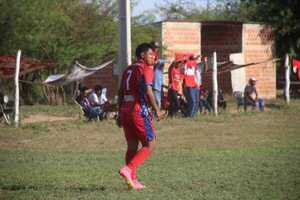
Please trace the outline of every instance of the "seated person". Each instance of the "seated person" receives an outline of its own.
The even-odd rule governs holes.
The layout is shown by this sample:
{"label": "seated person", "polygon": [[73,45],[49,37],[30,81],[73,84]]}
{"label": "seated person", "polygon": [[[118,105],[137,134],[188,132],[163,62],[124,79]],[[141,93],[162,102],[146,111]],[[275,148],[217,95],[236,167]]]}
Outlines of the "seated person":
{"label": "seated person", "polygon": [[78,104],[82,105],[80,104],[82,100],[84,97],[84,91],[88,89],[87,88],[83,86],[84,87],[79,87],[79,88],[76,92],[76,96],[75,100]]}
{"label": "seated person", "polygon": [[88,98],[90,102],[93,107],[101,107],[102,104],[101,104],[99,96],[100,97],[102,92],[102,88],[103,89],[101,85],[96,85],[93,91],[92,91],[88,97]]}
{"label": "seated person", "polygon": [[86,89],[88,88],[84,87],[80,89],[80,93],[76,100],[81,106],[86,116],[86,117],[90,119],[95,118],[101,115],[101,111],[99,107],[96,107],[92,106],[88,98],[92,91],[91,89]]}
{"label": "seated person", "polygon": [[[224,109],[222,110],[226,110],[227,106],[227,103],[224,98],[224,94],[222,90],[222,89],[219,88],[218,93],[217,101],[218,105],[218,107]],[[208,95],[207,100],[209,103],[212,109],[213,105],[213,93],[211,90]]]}
{"label": "seated person", "polygon": [[219,89],[218,96],[218,107],[223,108],[221,109],[226,110],[227,106],[227,102],[225,101],[224,94],[222,89]]}
{"label": "seated person", "polygon": [[202,113],[211,112],[212,108],[210,104],[207,99],[208,95],[208,93],[206,89],[205,89],[203,85],[200,85],[199,90],[199,107],[200,113]]}
{"label": "seated person", "polygon": [[104,112],[107,112],[112,110],[112,106],[113,107],[115,106],[111,104],[111,103],[107,98],[106,93],[107,95],[107,90],[106,88],[102,88],[100,95],[98,97],[100,102],[100,106],[101,105]]}
{"label": "seated person", "polygon": [[100,95],[98,96],[100,103],[100,105],[104,105],[103,104],[109,103],[107,97],[106,98],[107,89],[106,88],[102,88]]}
{"label": "seated person", "polygon": [[253,111],[256,107],[258,103],[259,105],[259,107],[262,112],[264,109],[264,103],[263,99],[259,98],[258,99],[258,94],[256,88],[256,79],[255,77],[251,77],[249,80],[249,84],[245,87],[244,92],[244,110],[247,111],[247,107],[250,105]]}

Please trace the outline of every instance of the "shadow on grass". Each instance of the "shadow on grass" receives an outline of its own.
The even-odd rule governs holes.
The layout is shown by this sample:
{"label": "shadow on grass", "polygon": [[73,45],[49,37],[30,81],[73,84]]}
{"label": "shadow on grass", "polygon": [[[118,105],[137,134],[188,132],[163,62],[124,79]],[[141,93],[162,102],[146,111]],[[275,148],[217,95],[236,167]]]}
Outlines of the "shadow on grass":
{"label": "shadow on grass", "polygon": [[4,185],[0,186],[0,189],[3,190],[11,191],[30,190],[35,190],[37,191],[42,189],[51,190],[59,190],[61,189],[66,191],[79,192],[95,192],[104,191],[107,189],[103,186],[92,186],[94,185],[88,186],[76,186],[64,187],[60,188],[56,186],[50,186],[52,185],[44,186],[40,186],[26,185],[22,185],[15,184],[11,185]]}
{"label": "shadow on grass", "polygon": [[286,106],[282,104],[270,103],[269,103],[265,105],[267,108],[279,110],[284,109]]}

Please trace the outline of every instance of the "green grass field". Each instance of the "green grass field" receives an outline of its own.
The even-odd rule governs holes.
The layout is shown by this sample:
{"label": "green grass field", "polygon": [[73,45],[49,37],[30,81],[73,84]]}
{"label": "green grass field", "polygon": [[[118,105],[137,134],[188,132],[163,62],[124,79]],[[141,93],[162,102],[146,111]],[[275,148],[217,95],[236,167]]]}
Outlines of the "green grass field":
{"label": "green grass field", "polygon": [[57,116],[74,117],[76,121],[43,122],[24,124],[18,129],[0,125],[0,199],[129,199],[158,199],[204,199],[208,200],[229,199],[248,200],[246,199],[295,200],[300,200],[300,100],[293,100],[290,106],[286,106],[281,100],[270,102],[266,112],[230,113],[223,112],[217,118],[211,115],[199,116],[195,119],[165,119],[155,124],[157,129],[157,147],[151,158],[138,171],[141,181],[148,187],[142,191],[128,191],[123,181],[117,173],[124,161],[125,143],[121,129],[117,128],[112,120],[97,122],[87,122],[78,119],[78,108],[74,106],[62,106],[53,108],[48,106],[22,107],[22,119],[33,114],[44,113]]}

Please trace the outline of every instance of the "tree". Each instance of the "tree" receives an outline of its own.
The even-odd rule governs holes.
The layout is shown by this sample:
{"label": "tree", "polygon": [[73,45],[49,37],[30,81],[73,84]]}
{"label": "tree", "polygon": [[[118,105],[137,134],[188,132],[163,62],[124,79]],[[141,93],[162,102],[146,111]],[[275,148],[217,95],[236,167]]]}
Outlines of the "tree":
{"label": "tree", "polygon": [[[58,64],[53,71],[44,71],[41,73],[34,73],[23,77],[24,79],[32,81],[41,76],[45,77],[50,73],[57,73],[66,72],[74,61],[77,60],[87,65],[94,65],[100,63],[109,58],[116,57],[118,46],[118,25],[115,12],[105,12],[105,9],[111,9],[104,7],[104,4],[85,4],[80,0],[19,0],[17,1],[3,0],[0,3],[0,55],[14,55],[18,49],[22,49],[23,56],[37,58],[41,60],[52,60]],[[30,85],[23,85],[23,89],[29,91],[35,87]],[[38,89],[29,94],[34,94]],[[28,97],[29,103],[32,103]]]}
{"label": "tree", "polygon": [[21,48],[26,56],[42,59],[51,59],[57,62],[59,66],[69,66],[75,59],[79,59],[89,63],[99,63],[109,54],[117,52],[117,44],[116,40],[118,31],[114,13],[104,12],[103,5],[91,4],[84,4],[79,0],[20,0],[16,1],[4,0],[1,3],[0,11],[1,37],[1,41],[0,54],[14,54],[17,49]]}
{"label": "tree", "polygon": [[156,6],[159,11],[159,13],[163,20],[172,20],[185,19],[191,14],[190,11],[195,7],[195,3],[191,0],[178,0],[174,1],[168,0],[164,0],[160,5],[156,5]]}
{"label": "tree", "polygon": [[242,0],[242,2],[245,6],[249,8],[254,7],[250,13],[250,19],[253,21],[257,21],[264,22],[271,25],[273,27],[276,39],[278,55],[281,56],[288,52],[293,56],[300,56],[300,14],[299,9],[300,5],[300,1],[288,0],[284,1],[278,0],[267,0],[263,1],[255,0]]}

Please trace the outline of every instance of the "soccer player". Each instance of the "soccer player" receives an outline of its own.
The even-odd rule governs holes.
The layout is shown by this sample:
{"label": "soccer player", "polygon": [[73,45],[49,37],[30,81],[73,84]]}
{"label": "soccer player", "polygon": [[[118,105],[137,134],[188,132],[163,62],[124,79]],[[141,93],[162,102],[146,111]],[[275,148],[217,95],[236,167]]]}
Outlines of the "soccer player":
{"label": "soccer player", "polygon": [[[158,122],[161,117],[160,111],[157,105],[152,91],[153,75],[153,66],[155,58],[152,45],[145,43],[141,43],[136,49],[136,55],[137,61],[132,65],[127,67],[123,73],[119,93],[119,102],[120,124],[123,128],[127,144],[127,150],[125,158],[127,164],[119,170],[120,175],[124,178],[129,188],[139,190],[144,188],[145,186],[138,181],[136,173],[137,168],[150,156],[154,148],[156,137],[153,125],[153,118],[149,109],[150,106],[156,114]],[[139,150],[138,148],[139,142],[142,146]]]}

